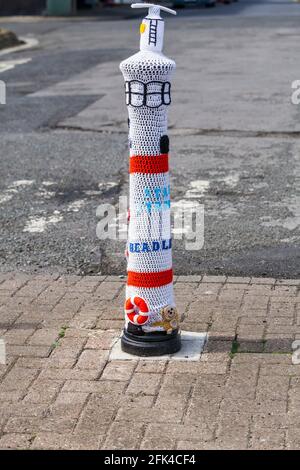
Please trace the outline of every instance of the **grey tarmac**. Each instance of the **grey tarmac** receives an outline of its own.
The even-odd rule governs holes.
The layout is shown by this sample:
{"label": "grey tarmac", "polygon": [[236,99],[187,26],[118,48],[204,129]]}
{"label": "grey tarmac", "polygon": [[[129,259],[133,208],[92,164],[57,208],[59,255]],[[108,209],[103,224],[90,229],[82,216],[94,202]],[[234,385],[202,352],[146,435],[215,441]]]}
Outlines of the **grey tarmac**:
{"label": "grey tarmac", "polygon": [[[184,241],[174,241],[174,267],[177,274],[219,274],[295,278],[299,276],[299,243],[300,107],[291,103],[291,83],[300,78],[296,54],[299,31],[300,5],[291,1],[280,2],[240,0],[237,4],[208,9],[180,9],[176,18],[167,18],[165,53],[176,60],[177,69],[173,87],[173,102],[170,115],[171,167],[171,197],[174,202],[197,201],[204,205],[205,220],[204,247],[198,251],[186,251]],[[96,233],[97,222],[96,208],[105,202],[117,206],[120,197],[128,193],[127,115],[124,103],[122,78],[118,68],[118,63],[138,49],[138,18],[121,18],[104,21],[96,18],[64,19],[0,20],[0,27],[11,28],[18,34],[38,38],[39,46],[31,50],[0,56],[0,78],[7,84],[7,104],[0,107],[0,199],[1,211],[0,270],[5,271],[118,274],[125,274],[124,240],[98,240]]]}

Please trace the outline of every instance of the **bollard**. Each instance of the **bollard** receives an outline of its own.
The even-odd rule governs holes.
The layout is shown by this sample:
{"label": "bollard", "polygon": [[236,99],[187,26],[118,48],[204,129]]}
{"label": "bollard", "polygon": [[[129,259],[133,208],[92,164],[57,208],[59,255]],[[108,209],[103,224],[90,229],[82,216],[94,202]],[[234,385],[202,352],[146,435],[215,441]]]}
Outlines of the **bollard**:
{"label": "bollard", "polygon": [[152,356],[175,353],[181,346],[178,314],[174,301],[173,285],[169,166],[169,139],[167,133],[167,109],[171,102],[171,87],[170,78],[176,66],[174,61],[163,55],[164,22],[160,15],[161,10],[173,14],[177,12],[162,6],[144,3],[131,4],[132,8],[149,8],[148,14],[143,20],[140,26],[140,51],[122,62],[120,66],[125,82],[125,95],[129,118],[129,183],[130,188],[129,207],[129,225],[126,255],[128,276],[126,288],[125,313],[125,326],[121,342],[122,350],[128,353],[143,356]]}

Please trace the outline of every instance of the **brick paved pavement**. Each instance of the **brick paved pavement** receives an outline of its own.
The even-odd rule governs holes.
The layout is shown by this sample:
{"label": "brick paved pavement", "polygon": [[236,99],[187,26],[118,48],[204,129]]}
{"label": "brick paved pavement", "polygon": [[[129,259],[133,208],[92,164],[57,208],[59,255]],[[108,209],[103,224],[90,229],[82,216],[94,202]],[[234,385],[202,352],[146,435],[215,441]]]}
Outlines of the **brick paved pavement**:
{"label": "brick paved pavement", "polygon": [[217,448],[300,449],[300,365],[292,365],[291,346],[293,340],[300,339],[300,280],[286,280],[214,277],[210,276],[178,276],[175,286],[178,306],[184,317],[182,329],[209,333],[209,340],[200,362],[146,361],[108,361],[109,351],[123,325],[122,312],[124,281],[117,277],[94,277],[12,274],[0,274],[0,337],[6,341],[8,354],[6,366],[0,364],[0,448],[41,449],[213,449]]}

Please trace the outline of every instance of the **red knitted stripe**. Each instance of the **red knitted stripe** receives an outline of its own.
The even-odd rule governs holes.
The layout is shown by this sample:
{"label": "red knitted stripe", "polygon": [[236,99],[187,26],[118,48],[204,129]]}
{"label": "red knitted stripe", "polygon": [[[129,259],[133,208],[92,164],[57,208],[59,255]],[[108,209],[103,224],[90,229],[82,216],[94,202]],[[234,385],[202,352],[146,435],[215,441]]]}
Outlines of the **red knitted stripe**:
{"label": "red knitted stripe", "polygon": [[163,154],[155,156],[138,156],[140,155],[130,157],[130,166],[129,173],[141,173],[148,174],[163,173],[169,171],[168,154]]}
{"label": "red knitted stripe", "polygon": [[171,283],[173,279],[173,269],[159,272],[146,272],[148,273],[143,272],[139,273],[139,272],[128,271],[128,276],[127,285],[130,286],[149,288],[153,288],[162,286]]}

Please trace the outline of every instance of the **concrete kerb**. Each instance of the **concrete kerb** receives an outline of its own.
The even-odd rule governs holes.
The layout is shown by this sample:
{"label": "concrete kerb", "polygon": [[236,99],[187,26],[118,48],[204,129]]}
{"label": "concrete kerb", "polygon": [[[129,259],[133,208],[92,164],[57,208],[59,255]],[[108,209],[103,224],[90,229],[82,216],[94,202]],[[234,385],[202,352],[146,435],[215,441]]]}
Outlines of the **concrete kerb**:
{"label": "concrete kerb", "polygon": [[25,50],[36,48],[38,47],[39,43],[38,39],[29,37],[21,37],[20,35],[19,39],[25,43],[18,46],[11,47],[0,51],[0,57],[1,57],[5,55],[17,52],[21,52]]}

